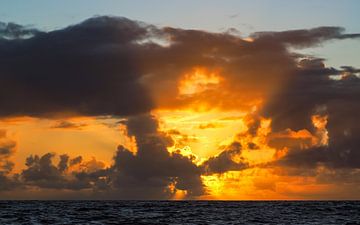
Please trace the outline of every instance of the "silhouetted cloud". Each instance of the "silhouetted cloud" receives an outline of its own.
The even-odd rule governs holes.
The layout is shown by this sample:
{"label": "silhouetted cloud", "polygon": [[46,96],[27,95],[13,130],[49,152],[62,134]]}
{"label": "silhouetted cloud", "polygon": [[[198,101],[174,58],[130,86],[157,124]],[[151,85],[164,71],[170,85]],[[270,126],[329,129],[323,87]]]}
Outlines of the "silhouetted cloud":
{"label": "silhouetted cloud", "polygon": [[[200,167],[195,164],[192,157],[184,156],[177,152],[169,153],[166,147],[173,145],[172,139],[165,133],[158,131],[158,122],[153,116],[147,114],[132,117],[122,122],[127,126],[128,134],[135,137],[137,145],[137,152],[134,153],[122,146],[119,146],[114,157],[114,163],[106,169],[104,165],[94,159],[87,162],[82,162],[82,156],[71,158],[66,154],[60,155],[58,165],[54,165],[52,160],[56,154],[50,153],[44,154],[43,156],[33,155],[29,156],[26,161],[27,168],[22,171],[20,175],[21,184],[30,187],[35,187],[60,190],[85,190],[90,189],[94,191],[92,197],[97,199],[100,195],[102,198],[121,199],[166,199],[170,198],[179,190],[185,191],[187,198],[195,197],[205,193],[205,189],[200,177],[202,172]],[[78,165],[79,170],[69,171],[74,165]]]}
{"label": "silhouetted cloud", "polygon": [[[192,160],[192,159],[177,152],[169,153],[166,147],[173,145],[172,139],[164,133],[158,132],[158,123],[156,119],[150,115],[140,115],[142,116],[132,117],[125,122],[129,135],[136,137],[137,148],[137,152],[133,153],[120,145],[114,159],[115,163],[111,170],[117,172],[112,174],[113,185],[119,190],[119,197],[124,198],[141,198],[149,199],[168,198],[175,194],[173,190],[181,190],[186,191],[189,198],[204,194],[204,188],[200,177],[201,171]],[[170,189],[172,185],[175,189]]]}
{"label": "silhouetted cloud", "polygon": [[7,28],[2,32],[7,35],[14,35],[13,39],[0,38],[0,59],[4,65],[0,71],[0,116],[14,116],[18,115],[39,116],[50,116],[67,114],[98,115],[128,115],[145,112],[152,108],[153,104],[147,92],[140,82],[141,73],[135,58],[136,49],[141,45],[135,43],[147,36],[147,28],[134,21],[123,18],[99,17],[87,20],[82,23],[62,29],[48,32],[33,32],[33,37],[26,39],[17,38],[20,28],[13,29]]}
{"label": "silhouetted cloud", "polygon": [[290,46],[302,48],[317,45],[329,40],[340,39],[360,38],[360,34],[344,34],[345,29],[340,27],[317,27],[319,28],[296,30],[285,31],[279,32],[256,32],[250,36],[258,41],[271,42],[281,43],[290,45]]}
{"label": "silhouetted cloud", "polygon": [[82,160],[82,156],[77,156],[79,157],[76,157],[70,160],[69,165],[70,163],[70,167],[71,166],[81,163],[83,159]]}
{"label": "silhouetted cloud", "polygon": [[[357,100],[360,96],[360,79],[357,74],[357,70],[345,67],[341,70],[325,67],[320,59],[300,61],[301,68],[298,71],[292,78],[287,86],[272,99],[267,103],[264,109],[264,115],[272,119],[272,126],[274,131],[281,131],[289,128],[294,130],[306,129],[314,134],[316,130],[310,118],[314,115],[328,116],[326,127],[329,138],[329,143],[325,146],[315,147],[302,151],[298,148],[292,146],[287,156],[280,160],[284,163],[300,166],[315,166],[321,163],[333,167],[347,167],[360,168],[359,155],[359,135],[360,127],[358,121],[358,112],[360,109],[360,105]],[[331,76],[338,76],[338,78],[331,78]]]}
{"label": "silhouetted cloud", "polygon": [[[184,191],[189,199],[206,193],[201,175],[218,174],[246,169],[250,166],[241,156],[241,145],[235,142],[223,149],[220,154],[209,158],[201,165],[197,165],[191,156],[184,156],[178,151],[170,153],[166,148],[175,145],[171,135],[183,135],[160,131],[157,119],[150,115],[151,110],[161,108],[167,109],[188,107],[197,105],[224,110],[251,110],[245,122],[247,135],[254,137],[259,133],[262,118],[270,118],[273,134],[282,134],[286,136],[268,136],[268,144],[278,150],[286,148],[288,152],[276,160],[273,165],[306,170],[322,165],[329,169],[345,171],[360,168],[360,127],[358,120],[360,89],[359,69],[349,66],[344,66],[338,69],[325,66],[324,59],[293,53],[289,49],[313,47],[326,41],[359,38],[359,34],[346,34],[341,27],[321,27],[304,30],[294,30],[279,32],[259,32],[251,35],[251,41],[229,33],[214,33],[197,30],[187,30],[169,27],[162,28],[124,18],[107,16],[93,18],[65,28],[47,32],[11,23],[0,23],[0,117],[25,116],[42,117],[62,117],[52,128],[79,128],[79,124],[75,124],[63,119],[73,115],[122,117],[120,123],[126,127],[129,136],[136,138],[137,152],[119,145],[112,165],[108,167],[95,159],[84,163],[81,157],[71,158],[67,155],[61,155],[57,166],[52,161],[54,154],[50,153],[40,156],[35,155],[27,157],[26,168],[19,175],[10,175],[13,165],[9,159],[16,143],[8,140],[4,132],[0,130],[0,190],[9,190],[16,186],[68,190],[94,190],[94,195],[123,199],[161,199],[174,197],[176,190]],[[178,85],[184,75],[197,66],[213,70],[219,69],[219,83],[190,94],[181,94]],[[310,135],[316,138],[324,131],[328,132],[328,143],[310,145]],[[317,128],[312,120],[313,115],[329,118],[322,131]],[[289,134],[307,129],[309,138],[294,138]],[[247,147],[254,150],[258,147],[250,141]],[[77,172],[70,169],[75,166],[80,168]],[[237,118],[223,118],[232,120]]]}
{"label": "silhouetted cloud", "polygon": [[243,170],[249,167],[248,163],[241,156],[241,144],[237,142],[234,142],[228,146],[225,147],[225,148],[219,155],[211,157],[209,159],[202,163],[202,167],[204,171],[204,173],[208,175],[211,174],[217,173],[219,174],[224,173],[230,171],[238,171]]}
{"label": "silhouetted cloud", "polygon": [[10,158],[13,154],[15,150],[16,144],[16,142],[7,137],[7,133],[6,130],[1,130],[0,128],[0,191],[8,190],[12,190],[18,186],[16,177],[11,176],[10,172],[11,173],[13,169],[14,165],[14,164],[10,159]]}
{"label": "silhouetted cloud", "polygon": [[87,188],[91,188],[91,184],[89,182],[79,179],[75,176],[70,176],[67,174],[65,172],[68,167],[69,156],[65,155],[60,155],[59,165],[55,166],[52,161],[52,159],[55,155],[51,153],[47,153],[40,157],[37,155],[33,155],[29,156],[26,160],[26,164],[27,168],[22,171],[21,177],[25,185],[35,186],[41,188],[62,189],[79,190]]}
{"label": "silhouetted cloud", "polygon": [[[247,41],[228,33],[213,33],[196,30],[185,30],[168,27],[161,28],[120,17],[104,17],[91,18],[81,23],[58,30],[43,32],[12,24],[2,24],[0,31],[12,39],[0,38],[0,58],[3,66],[0,71],[0,116],[9,116],[24,115],[42,117],[47,116],[72,115],[76,114],[97,116],[106,115],[125,116],[144,113],[156,107],[182,107],[198,101],[210,102],[215,107],[232,108],[251,107],[255,100],[268,95],[278,88],[278,84],[286,80],[293,71],[297,71],[294,55],[288,51],[288,45],[295,47],[309,47],[333,39],[358,38],[360,34],[344,34],[341,27],[323,27],[306,30],[300,30],[277,32],[255,33],[252,41]],[[209,68],[222,68],[225,78],[221,90],[208,90],[194,95],[177,98],[178,94],[177,83],[183,73],[196,66],[203,66]],[[21,36],[30,34],[31,37],[22,40]]]}

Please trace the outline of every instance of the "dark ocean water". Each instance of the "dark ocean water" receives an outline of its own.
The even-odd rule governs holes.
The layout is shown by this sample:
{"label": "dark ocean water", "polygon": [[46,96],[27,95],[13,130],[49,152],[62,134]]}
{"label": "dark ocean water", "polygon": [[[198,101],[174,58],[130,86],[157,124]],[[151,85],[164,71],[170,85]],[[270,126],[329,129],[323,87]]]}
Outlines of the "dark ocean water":
{"label": "dark ocean water", "polygon": [[249,201],[239,201],[235,202],[225,201],[0,201],[0,224],[222,224],[319,224],[323,225],[332,224],[360,224],[360,201]]}

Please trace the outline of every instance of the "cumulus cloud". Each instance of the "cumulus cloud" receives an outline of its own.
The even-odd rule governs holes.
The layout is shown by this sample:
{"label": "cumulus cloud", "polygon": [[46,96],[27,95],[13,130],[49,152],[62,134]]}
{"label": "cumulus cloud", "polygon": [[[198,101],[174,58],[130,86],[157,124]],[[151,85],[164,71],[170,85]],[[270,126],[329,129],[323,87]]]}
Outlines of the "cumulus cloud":
{"label": "cumulus cloud", "polygon": [[77,156],[79,157],[76,157],[70,160],[69,164],[71,165],[69,166],[73,166],[82,162],[83,159],[82,156]]}
{"label": "cumulus cloud", "polygon": [[0,155],[1,159],[6,159],[8,158],[14,153],[16,145],[16,142],[9,138],[8,138],[6,130],[0,129]]}
{"label": "cumulus cloud", "polygon": [[[302,163],[305,165],[311,165],[315,166],[319,163],[324,163],[329,166],[334,167],[347,167],[360,168],[358,145],[359,147],[359,141],[358,132],[360,129],[357,113],[360,107],[356,99],[360,96],[360,79],[357,74],[356,70],[345,68],[341,70],[325,67],[320,59],[301,61],[301,67],[297,73],[292,79],[288,86],[267,103],[264,109],[264,114],[272,119],[272,127],[274,131],[279,131],[287,129],[297,130],[306,129],[312,133],[316,133],[316,128],[313,123],[312,119],[313,115],[326,116],[327,118],[325,130],[328,136],[328,144],[320,147],[316,146],[305,151],[301,151],[293,146],[286,157],[282,161],[286,160],[287,162],[298,166]],[[331,78],[332,75],[338,76],[338,79]]]}
{"label": "cumulus cloud", "polygon": [[21,174],[21,178],[24,184],[28,186],[33,186],[42,188],[61,189],[79,190],[92,187],[89,182],[79,179],[75,176],[71,176],[71,174],[66,173],[68,166],[69,156],[64,154],[59,157],[60,158],[58,166],[55,166],[52,161],[55,154],[51,153],[47,153],[42,156],[34,155],[29,156],[26,160],[26,164],[27,168],[23,170]]}
{"label": "cumulus cloud", "polygon": [[114,161],[112,165],[108,167],[95,159],[89,161],[83,162],[81,156],[73,158],[66,154],[59,155],[57,166],[53,161],[55,153],[48,153],[41,156],[35,155],[30,155],[26,160],[26,168],[19,175],[19,182],[27,188],[35,187],[40,188],[60,190],[90,190],[94,191],[92,197],[94,198],[129,199],[166,199],[171,198],[175,195],[177,190],[184,191],[188,199],[205,194],[205,188],[200,177],[202,173],[202,169],[193,162],[194,158],[190,156],[184,156],[176,151],[172,153],[168,152],[167,147],[173,145],[172,139],[165,133],[159,131],[158,122],[155,117],[147,114],[131,117],[121,122],[127,126],[128,136],[135,136],[137,147],[137,152],[133,152],[123,146],[119,146],[114,157]]}
{"label": "cumulus cloud", "polygon": [[12,177],[10,174],[13,169],[14,165],[10,158],[13,154],[15,152],[16,142],[7,137],[7,133],[6,130],[1,130],[0,128],[0,191],[9,190],[13,189],[17,186],[17,182],[16,177]]}
{"label": "cumulus cloud", "polygon": [[[164,133],[158,131],[158,123],[156,119],[150,115],[140,115],[142,116],[132,117],[125,122],[129,135],[136,137],[137,148],[137,152],[133,153],[120,145],[114,159],[115,163],[112,170],[118,172],[113,175],[114,186],[121,190],[119,193],[121,197],[134,198],[169,198],[177,190],[181,190],[186,191],[188,197],[197,196],[204,194],[204,188],[200,178],[201,172],[200,168],[194,163],[190,157],[184,156],[177,152],[169,153],[166,147],[174,145],[172,139]],[[170,189],[172,185],[176,190]]]}
{"label": "cumulus cloud", "polygon": [[225,148],[219,155],[211,157],[202,164],[202,168],[203,168],[205,174],[219,174],[224,173],[230,171],[238,171],[243,170],[249,167],[248,163],[240,156],[241,154],[241,148],[242,150],[241,144],[237,142],[234,142],[228,146],[225,147]]}

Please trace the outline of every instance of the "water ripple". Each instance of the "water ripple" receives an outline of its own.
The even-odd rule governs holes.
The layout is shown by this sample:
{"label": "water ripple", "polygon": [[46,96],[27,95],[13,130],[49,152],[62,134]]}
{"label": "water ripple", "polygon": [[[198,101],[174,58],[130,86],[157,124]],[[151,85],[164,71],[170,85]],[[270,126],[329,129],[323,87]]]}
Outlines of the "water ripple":
{"label": "water ripple", "polygon": [[360,201],[354,201],[246,201],[0,201],[0,224],[28,225],[35,224],[137,224],[217,224],[225,225],[232,224],[305,224],[314,225],[331,224],[360,225]]}

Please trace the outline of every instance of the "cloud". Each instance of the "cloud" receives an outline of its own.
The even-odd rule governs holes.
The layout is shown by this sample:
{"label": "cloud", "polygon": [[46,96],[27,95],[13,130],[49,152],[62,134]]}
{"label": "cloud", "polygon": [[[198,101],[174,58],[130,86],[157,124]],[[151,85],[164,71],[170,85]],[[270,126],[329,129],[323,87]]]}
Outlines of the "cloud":
{"label": "cloud", "polygon": [[[4,117],[25,115],[39,117],[75,115],[105,116],[126,116],[145,113],[157,107],[170,108],[179,108],[200,103],[214,107],[238,109],[247,108],[259,103],[260,99],[268,96],[278,89],[280,84],[288,79],[290,73],[297,70],[294,54],[288,52],[288,45],[295,47],[310,47],[321,43],[326,40],[349,38],[358,38],[359,34],[344,34],[341,27],[323,27],[306,30],[300,30],[277,32],[255,33],[251,42],[229,33],[213,33],[196,30],[186,30],[168,27],[162,28],[120,17],[110,17],[104,16],[91,18],[80,23],[65,28],[47,32],[43,32],[13,24],[2,24],[0,31],[5,35],[11,36],[12,39],[0,38],[0,59],[3,65],[0,71],[0,116]],[[218,70],[222,78],[218,88],[205,89],[193,95],[179,96],[178,84],[184,74],[199,66],[211,71]],[[28,39],[22,39],[22,35],[31,35]]]}
{"label": "cloud", "polygon": [[133,152],[120,145],[115,154],[113,164],[105,168],[105,164],[94,159],[89,161],[83,162],[81,156],[71,158],[66,154],[59,155],[59,160],[56,166],[53,161],[55,153],[48,153],[41,156],[35,155],[30,155],[26,160],[26,168],[19,175],[19,182],[28,189],[34,187],[46,189],[82,191],[89,190],[93,191],[91,198],[122,199],[168,199],[173,197],[179,190],[184,192],[187,198],[193,198],[201,195],[205,193],[205,188],[201,180],[201,168],[194,163],[192,157],[182,155],[176,151],[172,153],[168,152],[167,147],[173,145],[172,139],[165,133],[159,131],[157,119],[149,114],[145,114],[128,118],[128,119],[121,122],[127,126],[128,136],[135,136],[137,147],[137,152]]}
{"label": "cloud", "polygon": [[16,39],[29,38],[31,37],[39,34],[42,33],[42,32],[36,29],[29,27],[24,26],[14,23],[6,23],[0,22],[0,38],[9,39]]}
{"label": "cloud", "polygon": [[147,27],[136,22],[124,18],[98,17],[87,20],[82,23],[58,30],[48,32],[34,33],[32,37],[19,41],[19,38],[9,39],[0,38],[0,59],[3,63],[0,73],[0,116],[19,116],[23,115],[41,117],[46,116],[79,114],[84,115],[128,115],[145,112],[153,108],[153,104],[147,92],[140,82],[141,73],[138,68],[135,55],[139,46],[136,42],[142,40],[147,34]]}
{"label": "cloud", "polygon": [[[292,78],[287,86],[265,105],[263,114],[272,119],[272,127],[275,132],[287,129],[298,130],[305,129],[314,134],[318,132],[312,121],[314,114],[322,117],[326,116],[326,123],[323,132],[326,132],[326,137],[328,141],[327,145],[321,146],[315,146],[303,151],[296,147],[292,146],[288,154],[280,162],[301,166],[315,166],[321,163],[331,167],[345,167],[360,168],[358,145],[360,146],[358,134],[360,130],[357,113],[360,109],[360,105],[357,100],[360,96],[360,79],[357,74],[357,70],[345,68],[341,70],[330,68],[326,68],[321,60],[317,59],[311,60],[300,61],[301,67],[298,71]],[[337,76],[337,79],[331,78],[331,76]]]}
{"label": "cloud", "polygon": [[201,171],[192,160],[192,159],[177,152],[169,153],[167,147],[173,145],[172,139],[164,133],[158,132],[158,122],[152,115],[140,115],[142,116],[132,117],[125,122],[129,136],[134,136],[137,144],[137,151],[135,154],[120,145],[114,159],[115,163],[111,170],[118,172],[112,175],[113,185],[120,190],[118,193],[120,198],[142,198],[149,199],[168,198],[175,194],[171,187],[173,186],[175,190],[179,190],[186,191],[188,198],[204,194],[204,187],[200,177]]}
{"label": "cloud", "polygon": [[82,156],[77,156],[79,157],[76,157],[70,160],[70,166],[77,165],[75,164],[80,164],[81,163],[83,159],[82,160]]}
{"label": "cloud", "polygon": [[190,143],[198,142],[198,137],[197,139],[196,135],[190,135],[182,133],[178,130],[174,129],[170,129],[165,132],[166,134],[172,136],[170,137],[174,140],[174,144],[181,146],[185,146],[189,144]]}
{"label": "cloud", "polygon": [[75,123],[70,121],[60,120],[62,121],[58,121],[51,126],[50,128],[59,129],[71,129],[80,130],[88,125],[84,123]]}
{"label": "cloud", "polygon": [[249,167],[248,163],[240,156],[241,154],[241,144],[237,142],[234,142],[228,146],[225,147],[225,148],[219,155],[211,157],[209,159],[202,163],[202,167],[204,171],[204,173],[208,175],[216,173],[220,174],[223,173],[230,171],[238,171],[243,170]]}
{"label": "cloud", "polygon": [[14,154],[16,146],[17,143],[11,139],[7,137],[7,133],[6,130],[1,130],[0,128],[0,173],[4,173],[6,174],[12,170],[13,164],[10,160],[9,162],[9,158]]}
{"label": "cloud", "polygon": [[60,160],[58,164],[58,168],[60,172],[62,172],[66,170],[67,170],[68,166],[68,162],[70,157],[68,155],[64,154],[62,155],[60,155]]}
{"label": "cloud", "polygon": [[[259,142],[248,142],[246,147],[258,150],[260,141],[256,139],[262,128],[261,122],[264,117],[271,120],[272,133],[267,136],[268,145],[278,150],[286,149],[285,154],[275,160],[273,165],[296,169],[313,170],[323,166],[328,169],[351,170],[360,168],[359,139],[360,127],[358,120],[360,89],[359,69],[346,65],[338,69],[325,66],[325,59],[293,53],[290,49],[314,47],[331,40],[358,39],[360,35],[344,33],[344,29],[339,27],[326,27],[278,32],[258,32],[251,35],[251,39],[245,39],[230,33],[217,33],[168,27],[162,28],[125,18],[104,16],[91,18],[80,23],[65,28],[47,32],[11,23],[0,23],[0,113],[0,117],[30,116],[35,117],[60,117],[59,122],[52,127],[79,129],[82,125],[69,122],[65,117],[76,115],[122,117],[120,124],[126,126],[128,135],[136,139],[137,151],[119,145],[112,165],[108,167],[95,159],[84,163],[81,157],[71,158],[67,155],[61,155],[57,166],[52,161],[54,154],[50,153],[40,156],[29,156],[26,163],[27,167],[16,177],[10,175],[13,165],[9,159],[17,143],[8,140],[4,132],[0,130],[0,178],[2,191],[21,181],[21,186],[64,190],[93,190],[98,194],[109,198],[148,199],[163,199],[173,197],[177,191],[186,193],[188,199],[207,193],[200,176],[243,170],[250,166],[242,156],[241,144],[235,142],[221,150],[219,155],[211,157],[198,166],[191,156],[183,156],[180,151],[168,152],[167,147],[174,146],[174,140],[169,136],[182,134],[160,132],[157,119],[149,114],[153,109],[195,108],[245,111],[249,115],[243,120],[248,128],[245,137]],[[190,87],[188,92],[182,93],[178,85],[195,78],[203,79],[198,83]],[[313,117],[326,118],[326,123],[316,125]],[[228,121],[240,118],[223,118]],[[209,124],[199,128],[211,128]]]}
{"label": "cloud", "polygon": [[268,137],[268,144],[269,146],[277,149],[290,148],[294,148],[303,149],[311,147],[314,145],[314,138],[315,138],[309,131],[305,130],[301,130],[297,132],[295,132],[289,129],[279,132],[270,134]]}
{"label": "cloud", "polygon": [[53,189],[60,189],[79,190],[89,188],[91,188],[91,185],[88,181],[79,179],[71,174],[67,174],[66,171],[68,168],[68,164],[69,156],[64,154],[65,155],[60,155],[60,160],[58,166],[55,166],[52,161],[55,154],[51,153],[47,153],[40,157],[37,155],[33,155],[29,156],[26,160],[26,166],[28,167],[21,172],[21,178],[24,184],[28,186],[33,186],[42,188]]}
{"label": "cloud", "polygon": [[218,128],[222,126],[222,125],[214,123],[207,123],[205,124],[201,124],[197,127],[200,129],[207,129]]}
{"label": "cloud", "polygon": [[16,146],[16,142],[7,137],[7,133],[6,130],[1,130],[0,128],[0,191],[9,190],[15,189],[17,185],[17,181],[16,177],[13,177],[9,174],[13,171],[14,164],[11,160],[10,157],[14,154]]}
{"label": "cloud", "polygon": [[340,27],[318,27],[312,29],[304,30],[306,29],[298,30],[294,30],[278,32],[257,32],[251,35],[252,38],[259,41],[280,43],[289,45],[293,47],[303,48],[321,44],[326,41],[330,40],[339,39],[343,39],[360,38],[360,33],[352,34],[344,34],[345,29]]}

